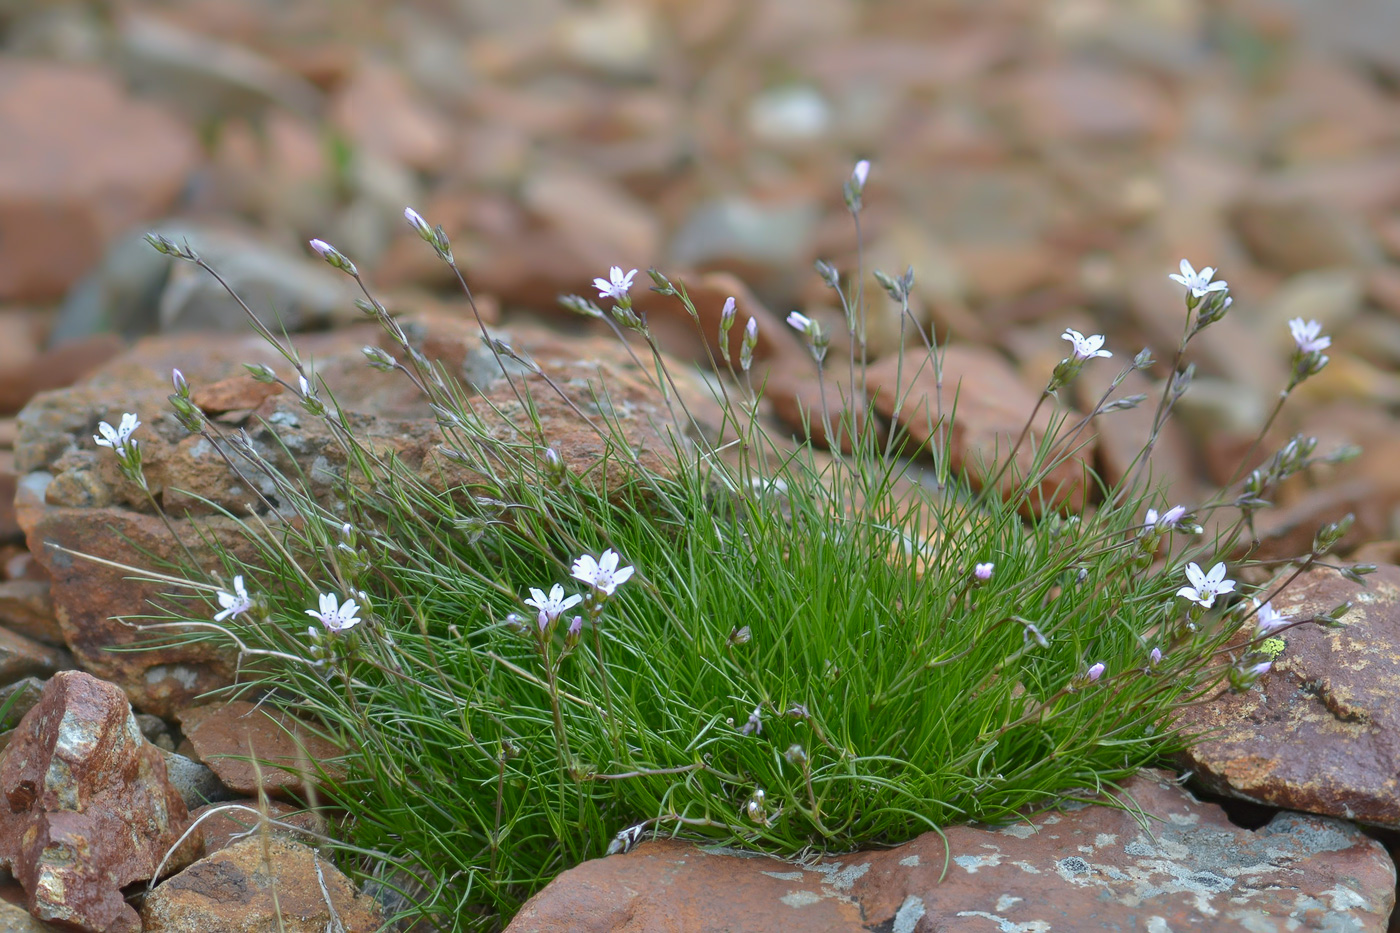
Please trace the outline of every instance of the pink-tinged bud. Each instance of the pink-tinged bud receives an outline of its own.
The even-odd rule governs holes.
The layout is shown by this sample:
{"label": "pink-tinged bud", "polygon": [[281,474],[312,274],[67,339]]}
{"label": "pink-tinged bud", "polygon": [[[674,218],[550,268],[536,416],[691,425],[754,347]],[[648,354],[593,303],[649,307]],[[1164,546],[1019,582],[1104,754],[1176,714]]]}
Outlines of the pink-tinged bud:
{"label": "pink-tinged bud", "polygon": [[189,391],[188,383],[180,370],[176,368],[172,370],[172,381],[176,394],[182,397],[188,397]]}
{"label": "pink-tinged bud", "polygon": [[434,238],[432,229],[420,214],[411,208],[405,208],[404,213],[405,218],[414,229],[422,238],[431,242]]}
{"label": "pink-tinged bud", "polygon": [[576,637],[580,635],[583,623],[583,617],[579,615],[574,616],[567,629],[567,634],[572,637]]}
{"label": "pink-tinged bud", "polygon": [[1267,661],[1254,665],[1251,669],[1251,674],[1255,677],[1259,677],[1269,672],[1271,668],[1271,662]]}
{"label": "pink-tinged bud", "polygon": [[982,582],[986,582],[990,580],[993,574],[994,566],[993,562],[977,563],[974,570],[974,575],[976,579]]}
{"label": "pink-tinged bud", "polygon": [[735,298],[731,296],[726,299],[721,314],[721,324],[722,332],[727,332],[733,324],[736,317],[736,302]]}
{"label": "pink-tinged bud", "polygon": [[1162,651],[1158,648],[1154,648],[1150,654],[1149,659],[1151,665],[1155,667],[1155,666],[1159,665],[1162,659]]}
{"label": "pink-tinged bud", "polygon": [[311,248],[323,258],[328,260],[336,251],[330,244],[323,240],[319,239],[312,239],[309,244]]}
{"label": "pink-tinged bud", "polygon": [[1105,670],[1105,663],[1099,662],[1091,666],[1087,672],[1087,678],[1090,683],[1096,681],[1101,677]]}

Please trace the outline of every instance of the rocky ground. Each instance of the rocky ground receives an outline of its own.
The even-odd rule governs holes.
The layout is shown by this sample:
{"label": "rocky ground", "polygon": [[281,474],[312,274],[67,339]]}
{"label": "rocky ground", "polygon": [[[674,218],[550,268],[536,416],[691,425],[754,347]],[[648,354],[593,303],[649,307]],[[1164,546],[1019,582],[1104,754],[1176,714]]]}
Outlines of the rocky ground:
{"label": "rocky ground", "polygon": [[[839,191],[856,158],[872,159],[860,240],[867,267],[916,270],[914,313],[954,342],[949,373],[962,376],[963,452],[989,449],[1020,424],[1061,353],[1064,327],[1105,333],[1115,351],[1173,347],[1181,325],[1181,291],[1165,279],[1181,257],[1220,268],[1237,302],[1194,350],[1199,374],[1153,467],[1188,504],[1234,473],[1286,376],[1290,317],[1316,318],[1334,339],[1329,367],[1301,391],[1272,438],[1304,430],[1325,450],[1356,443],[1360,458],[1295,478],[1260,525],[1266,555],[1304,551],[1319,523],[1356,514],[1343,550],[1383,565],[1365,591],[1327,571],[1308,574],[1279,606],[1298,619],[1355,601],[1346,629],[1299,628],[1262,686],[1192,713],[1217,732],[1181,763],[1187,789],[1160,771],[1128,787],[1154,828],[1102,806],[1037,817],[1015,827],[953,829],[946,879],[942,841],[797,865],[658,842],[570,871],[516,918],[516,930],[1387,930],[1400,828],[1400,470],[1400,9],[1390,0],[1001,0],[863,3],[855,0],[273,2],[0,0],[0,705],[0,771],[1,929],[170,930],[276,929],[278,904],[290,930],[374,930],[381,907],[314,852],[314,834],[238,841],[230,817],[206,820],[162,861],[204,806],[283,795],[305,780],[295,726],[246,705],[204,704],[197,697],[232,677],[232,658],[204,645],[139,654],[109,652],[133,637],[112,615],[140,612],[150,591],[45,545],[58,542],[110,557],[170,547],[158,519],[89,440],[98,421],[149,412],[148,472],[167,503],[217,535],[225,532],[188,493],[228,502],[239,494],[172,421],[157,420],[171,366],[184,368],[204,412],[236,427],[295,408],[239,374],[266,355],[231,302],[207,279],[150,251],[138,234],[153,228],[191,240],[257,308],[273,307],[375,436],[421,464],[433,450],[432,416],[398,386],[362,379],[357,349],[369,340],[344,282],[304,247],[316,235],[348,252],[393,307],[413,317],[415,339],[489,396],[492,377],[448,271],[401,221],[406,204],[445,227],[488,317],[543,363],[626,379],[632,365],[612,341],[556,308],[609,266],[658,267],[689,283],[712,334],[725,295],[760,320],[759,361],[775,423],[798,428],[820,393],[810,361],[781,318],[792,307],[834,323],[840,312],[811,268],[816,257],[853,268],[858,244]],[[1149,428],[1125,412],[1083,452],[1112,479]],[[681,370],[706,358],[688,323],[657,302],[651,320]],[[897,309],[869,281],[872,353],[888,358],[899,342]],[[326,446],[308,427],[291,450],[312,464]],[[1083,408],[1105,388],[1091,367],[1080,384]],[[288,767],[255,771],[237,758],[249,750]],[[568,412],[544,413],[567,438]]]}

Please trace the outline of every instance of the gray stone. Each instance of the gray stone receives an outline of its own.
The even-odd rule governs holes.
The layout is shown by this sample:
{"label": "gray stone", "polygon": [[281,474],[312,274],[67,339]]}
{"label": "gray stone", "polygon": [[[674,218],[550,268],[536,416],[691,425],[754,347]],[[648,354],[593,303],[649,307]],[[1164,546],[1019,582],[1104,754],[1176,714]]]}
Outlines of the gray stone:
{"label": "gray stone", "polygon": [[186,756],[162,749],[169,781],[180,794],[188,809],[192,811],[206,804],[235,799],[241,796],[229,790],[209,767]]}
{"label": "gray stone", "polygon": [[817,205],[806,200],[778,205],[763,205],[745,199],[727,198],[698,205],[677,232],[671,247],[672,262],[681,266],[695,266],[727,259],[781,266],[792,262],[805,255],[813,227],[818,217]]}
{"label": "gray stone", "polygon": [[221,42],[151,17],[131,15],[122,22],[118,38],[119,63],[134,86],[142,92],[166,97],[197,120],[208,120],[217,116],[254,115],[274,105],[311,117],[319,111],[322,95],[315,87],[297,75],[242,46]]}
{"label": "gray stone", "polygon": [[[205,330],[246,333],[250,325],[244,312],[211,275],[194,265],[162,256],[145,241],[145,229],[122,238],[106,252],[100,265],[71,291],[54,326],[52,340],[56,343],[110,330],[130,339],[158,332]],[[352,319],[357,315],[345,278],[318,261],[232,233],[188,225],[166,224],[149,228],[182,244],[188,242],[275,330],[279,322],[294,331]]]}

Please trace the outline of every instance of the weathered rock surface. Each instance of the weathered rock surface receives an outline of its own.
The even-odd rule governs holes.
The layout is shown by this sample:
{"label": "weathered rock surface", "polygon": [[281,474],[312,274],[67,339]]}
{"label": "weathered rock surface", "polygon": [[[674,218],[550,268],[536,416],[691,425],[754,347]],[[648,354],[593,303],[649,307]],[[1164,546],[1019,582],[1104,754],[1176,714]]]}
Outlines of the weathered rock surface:
{"label": "weathered rock surface", "polygon": [[36,919],[23,907],[23,890],[16,884],[12,882],[0,885],[0,933],[57,933],[59,928]]}
{"label": "weathered rock surface", "polygon": [[1226,694],[1209,703],[1187,709],[1180,722],[1184,727],[1209,732],[1185,753],[1185,763],[1205,785],[1219,792],[1279,807],[1331,815],[1394,828],[1400,827],[1400,711],[1394,699],[1400,692],[1400,567],[1385,564],[1360,587],[1327,568],[1308,571],[1272,602],[1275,609],[1292,620],[1308,620],[1350,600],[1354,606],[1343,618],[1344,628],[1302,625],[1279,635],[1287,646],[1256,686],[1241,694]]}
{"label": "weathered rock surface", "polygon": [[275,837],[269,840],[253,837],[219,850],[156,887],[143,904],[144,933],[205,933],[228,930],[243,933],[323,933],[327,930],[343,930],[347,933],[374,933],[383,923],[375,899],[359,893],[340,871],[305,845]]}
{"label": "weathered rock surface", "polygon": [[[275,800],[267,800],[265,805],[256,798],[242,798],[206,804],[190,811],[190,815],[203,842],[206,855],[210,855],[249,836],[262,833],[264,825],[269,833],[295,839],[302,835],[297,830],[323,831],[325,827],[315,813]],[[271,822],[264,824],[260,815],[265,813]]]}
{"label": "weathered rock surface", "polygon": [[94,262],[109,239],[140,220],[157,216],[171,205],[196,161],[197,145],[193,133],[157,107],[131,98],[111,76],[90,69],[5,57],[0,59],[0,125],[5,126],[5,144],[0,147],[0,243],[0,299],[46,299],[56,297]]}
{"label": "weathered rock surface", "polygon": [[260,787],[269,794],[302,794],[308,781],[314,783],[322,768],[336,774],[336,760],[345,754],[342,750],[309,730],[306,725],[288,714],[246,701],[201,706],[179,712],[178,718],[186,737],[197,752],[201,761],[211,769],[225,786],[241,795],[256,795]]}
{"label": "weathered rock surface", "polygon": [[58,626],[49,592],[50,584],[46,581],[20,579],[0,582],[0,626],[39,642],[50,645],[63,645],[62,631]]}
{"label": "weathered rock surface", "polygon": [[[925,365],[923,354],[908,354],[901,367],[898,357],[885,358],[869,367],[867,378],[876,411],[886,418],[896,418],[917,445],[941,440],[940,416],[949,427],[952,468],[966,473],[978,488],[994,477],[1036,408],[1037,394],[1026,387],[1010,364],[992,349],[952,344],[944,352],[940,408],[937,374],[931,361]],[[1048,472],[1036,487],[1042,500],[1073,509],[1083,504],[1083,469],[1094,460],[1093,434],[1086,430],[1075,440],[1085,445]],[[998,487],[1007,495],[1031,473],[1037,446],[1050,428],[1053,408],[1048,403],[1040,408],[1010,467],[1001,476]],[[1080,418],[1072,410],[1065,424],[1071,428]],[[1040,502],[1032,501],[1030,507],[1039,508]]]}
{"label": "weathered rock surface", "polygon": [[44,677],[64,669],[70,669],[74,666],[72,657],[67,651],[45,645],[0,627],[0,685],[8,684],[25,677],[33,675]]}
{"label": "weathered rock surface", "polygon": [[[152,641],[152,635],[118,619],[148,614],[167,586],[133,581],[128,571],[75,557],[60,548],[127,565],[139,560],[186,559],[140,489],[122,476],[114,456],[91,442],[98,420],[116,423],[123,411],[140,412],[144,425],[138,431],[147,483],[198,560],[214,560],[200,538],[236,550],[246,543],[235,522],[213,513],[217,506],[242,514],[256,499],[207,441],[184,430],[168,411],[169,371],[178,366],[226,430],[246,426],[256,448],[285,471],[297,466],[309,477],[312,493],[329,499],[345,468],[345,454],[323,423],[305,413],[294,393],[248,393],[242,363],[279,364],[276,353],[258,338],[185,335],[147,340],[99,371],[86,384],[38,396],[22,413],[15,453],[17,468],[25,472],[17,499],[19,520],[36,557],[50,574],[52,604],[66,644],[84,668],[123,687],[136,707],[168,718],[203,693],[230,683],[234,660],[228,649],[209,643],[167,645],[138,652],[108,650]],[[516,368],[511,378],[532,393],[546,443],[556,446],[572,473],[583,481],[617,484],[629,469],[623,455],[580,420],[580,411],[600,426],[605,419],[622,430],[628,450],[652,469],[664,469],[675,443],[686,440],[645,374],[612,339],[573,340],[558,334],[522,327],[504,333],[574,399],[567,403],[538,376]],[[299,337],[299,349],[353,422],[358,437],[441,483],[469,482],[474,476],[444,455],[437,421],[408,379],[369,371],[360,349],[384,336],[369,326]],[[442,319],[406,326],[425,353],[446,363],[479,397],[481,414],[501,440],[517,440],[529,420],[489,349],[482,345],[475,322]],[[676,366],[677,378],[693,412],[717,425],[704,393]],[[260,492],[276,497],[276,489],[262,476]],[[296,380],[282,363],[283,379]]]}
{"label": "weathered rock surface", "polygon": [[[29,910],[36,917],[92,931],[140,931],[140,917],[123,899],[121,887],[153,877],[161,860],[182,833],[189,815],[179,795],[168,783],[161,752],[144,740],[121,689],[80,672],[61,672],[49,681],[38,705],[27,714],[0,760],[0,791],[8,805],[0,808],[0,867],[9,869],[25,890]],[[169,868],[177,869],[189,860],[176,855]]]}
{"label": "weathered rock surface", "polygon": [[945,869],[945,843],[933,832],[894,849],[827,860],[809,867],[723,849],[708,850],[677,841],[648,841],[629,854],[591,861],[564,874],[528,903],[508,927],[509,933],[612,933],[671,930],[693,933],[776,933],[952,930],[1089,931],[1245,930],[1272,933],[1301,929],[1383,931],[1394,901],[1395,870],[1382,845],[1345,823],[1313,815],[1281,814],[1254,832],[1232,825],[1219,807],[1198,802],[1162,772],[1146,772],[1123,787],[1152,822],[1145,828],[1131,812],[1100,806],[1032,817],[1024,823],[993,830],[962,826],[946,830],[952,861]]}

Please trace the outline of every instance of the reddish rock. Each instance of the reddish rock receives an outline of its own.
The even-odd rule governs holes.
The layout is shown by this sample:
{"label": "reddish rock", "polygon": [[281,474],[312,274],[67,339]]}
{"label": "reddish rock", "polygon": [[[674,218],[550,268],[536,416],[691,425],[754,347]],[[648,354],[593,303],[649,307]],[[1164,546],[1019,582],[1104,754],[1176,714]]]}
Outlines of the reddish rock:
{"label": "reddish rock", "polygon": [[49,596],[49,580],[7,580],[0,584],[0,626],[44,644],[63,644],[63,631],[53,613],[53,600]]}
{"label": "reddish rock", "polygon": [[[21,492],[22,512],[28,507],[30,545],[53,576],[51,587],[56,615],[67,645],[84,668],[120,686],[140,709],[167,717],[202,694],[230,683],[235,663],[232,649],[211,643],[159,644],[157,636],[120,621],[121,617],[149,613],[151,600],[159,601],[169,588],[166,584],[134,582],[129,571],[72,556],[56,547],[127,565],[139,554],[164,555],[174,560],[180,553],[159,517],[116,508],[56,508],[43,505],[48,475],[38,472]],[[199,519],[199,535],[189,520],[173,521],[197,556],[213,559],[198,535],[235,549],[244,539],[231,520],[206,517]],[[112,650],[146,644],[147,651]]]}
{"label": "reddish rock", "polygon": [[197,160],[197,144],[192,132],[155,106],[130,98],[112,77],[92,69],[13,58],[0,58],[0,124],[5,127],[5,145],[0,147],[0,243],[0,299],[44,299],[57,297],[97,260],[107,241],[137,222],[158,216],[172,204]]}
{"label": "reddish rock", "polygon": [[67,651],[37,642],[0,627],[0,685],[7,684],[24,677],[32,675],[46,677],[60,670],[74,668],[73,660]]}
{"label": "reddish rock", "polygon": [[1282,814],[1254,832],[1233,825],[1219,807],[1198,802],[1161,772],[1148,772],[1127,782],[1122,790],[1151,822],[1146,828],[1134,810],[1101,806],[1038,815],[998,830],[955,825],[941,834],[928,833],[900,847],[804,865],[670,840],[646,842],[629,854],[593,860],[565,873],[523,907],[507,933],[625,933],[679,929],[691,933],[773,933],[976,930],[1034,931],[1207,930],[1280,930],[1331,923],[1356,931],[1382,931],[1394,902],[1395,869],[1381,844],[1343,822],[1308,815]]}
{"label": "reddish rock", "polygon": [[60,933],[59,928],[35,919],[23,906],[24,897],[22,888],[13,882],[0,884],[0,933]]}
{"label": "reddish rock", "polygon": [[[938,404],[939,391],[935,367],[919,353],[905,358],[901,373],[898,357],[884,359],[868,368],[868,383],[877,413],[892,419],[898,410],[898,421],[916,445],[939,442],[939,417],[950,419],[951,468],[964,472],[978,489],[994,476],[1036,408],[1037,394],[1026,387],[1010,364],[993,350],[952,344],[943,351],[941,409]],[[1026,505],[1039,510],[1042,501],[1073,510],[1084,502],[1083,471],[1094,459],[1093,436],[1085,432],[1076,441],[1086,444],[1051,470],[1037,485],[1037,497]],[[1053,406],[1048,402],[1041,407],[1015,457],[1014,465],[1003,473],[999,487],[1007,495],[1031,472],[1036,447],[1051,425]],[[1070,410],[1065,425],[1073,426],[1081,416]]]}
{"label": "reddish rock", "polygon": [[322,769],[333,775],[344,774],[335,760],[344,756],[343,750],[310,731],[307,725],[284,712],[245,701],[234,701],[227,704],[214,704],[182,710],[177,716],[183,731],[201,761],[212,769],[226,787],[239,794],[256,795],[260,789],[272,795],[304,795],[307,784],[318,781]]}
{"label": "reddish rock", "polygon": [[0,412],[9,413],[17,412],[35,395],[43,391],[69,386],[110,360],[124,349],[124,342],[115,334],[100,334],[94,336],[64,343],[33,358],[24,365],[0,372]]}
{"label": "reddish rock", "polygon": [[141,911],[145,933],[204,933],[227,930],[290,933],[323,933],[329,929],[351,933],[375,933],[384,925],[378,903],[359,892],[339,870],[305,845],[275,837],[269,840],[253,837],[217,851],[156,887],[145,899]]}
{"label": "reddish rock", "polygon": [[261,831],[263,813],[270,820],[282,825],[267,824],[268,831],[276,835],[295,838],[299,835],[298,830],[324,831],[323,821],[314,813],[274,800],[267,800],[265,806],[255,797],[203,805],[191,811],[190,817],[203,841],[205,855],[210,855]]}
{"label": "reddish rock", "polygon": [[[188,813],[178,793],[168,784],[160,751],[144,740],[121,690],[79,671],[57,673],[48,683],[39,702],[21,721],[15,737],[0,758],[0,791],[9,805],[0,808],[0,868],[8,868],[26,891],[26,906],[38,919],[69,924],[81,930],[137,933],[141,928],[139,917],[125,901],[120,890],[131,883],[150,879],[185,827]],[[190,851],[185,849],[168,863],[171,871],[187,863]]]}
{"label": "reddish rock", "polygon": [[1053,140],[1100,144],[1134,142],[1171,132],[1173,114],[1163,94],[1148,80],[1125,70],[1086,66],[1053,66],[1024,72],[1013,87],[1012,98],[1027,137],[1038,141]]}
{"label": "reddish rock", "polygon": [[1304,624],[1280,635],[1286,647],[1274,660],[1272,669],[1252,688],[1240,694],[1227,693],[1206,704],[1186,708],[1178,722],[1185,730],[1204,734],[1185,754],[1187,765],[1204,784],[1220,792],[1269,805],[1332,815],[1400,829],[1400,711],[1394,700],[1400,685],[1400,567],[1385,564],[1360,587],[1330,569],[1312,569],[1271,601],[1275,609],[1293,621],[1312,619],[1349,600],[1354,604],[1339,629]]}
{"label": "reddish rock", "polygon": [[331,107],[331,120],[357,146],[417,170],[430,171],[441,169],[453,155],[451,127],[444,118],[418,96],[400,71],[383,63],[371,62],[361,67],[337,96]]}
{"label": "reddish rock", "polygon": [[193,388],[191,392],[191,401],[207,415],[218,415],[233,411],[255,409],[266,399],[283,392],[281,384],[258,382],[245,372],[210,384],[203,384]]}

